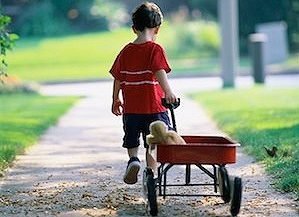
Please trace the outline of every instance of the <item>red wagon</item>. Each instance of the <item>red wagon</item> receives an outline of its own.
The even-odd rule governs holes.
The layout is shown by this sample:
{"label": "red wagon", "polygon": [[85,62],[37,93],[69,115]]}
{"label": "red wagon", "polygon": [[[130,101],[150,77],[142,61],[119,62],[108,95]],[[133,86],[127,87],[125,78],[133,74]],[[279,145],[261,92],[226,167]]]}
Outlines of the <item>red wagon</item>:
{"label": "red wagon", "polygon": [[[158,213],[157,200],[157,195],[166,198],[166,196],[219,196],[223,199],[224,203],[230,203],[230,211],[232,216],[237,216],[240,210],[242,194],[242,181],[240,177],[229,176],[226,167],[225,169],[226,164],[232,164],[236,162],[236,148],[241,145],[228,138],[220,136],[182,136],[186,142],[186,144],[157,144],[154,150],[157,162],[159,162],[158,173],[157,177],[154,177],[153,171],[149,168],[145,168],[143,176],[143,188],[149,211],[152,216],[156,216]],[[180,187],[185,186],[191,187],[196,186],[212,186],[213,190],[212,194],[188,194],[168,193],[166,188],[175,187]],[[167,183],[167,173],[175,165],[185,165],[185,180],[183,184],[171,183]],[[195,165],[199,169],[205,173],[211,180],[209,183],[197,183],[191,182],[191,165]],[[170,109],[172,118],[173,127],[176,131],[176,127],[174,115],[174,109],[179,106],[179,102],[175,104],[167,104],[163,102],[166,107]]]}

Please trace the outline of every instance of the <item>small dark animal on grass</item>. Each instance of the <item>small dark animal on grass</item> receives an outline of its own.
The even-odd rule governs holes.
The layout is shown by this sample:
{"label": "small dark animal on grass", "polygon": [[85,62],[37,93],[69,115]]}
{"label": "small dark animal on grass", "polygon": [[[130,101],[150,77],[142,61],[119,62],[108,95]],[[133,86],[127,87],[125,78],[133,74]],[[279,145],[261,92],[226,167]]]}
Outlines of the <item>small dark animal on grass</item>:
{"label": "small dark animal on grass", "polygon": [[275,147],[272,147],[272,149],[270,149],[266,147],[264,147],[267,153],[270,157],[277,157],[277,149],[278,151],[277,147],[273,146]]}

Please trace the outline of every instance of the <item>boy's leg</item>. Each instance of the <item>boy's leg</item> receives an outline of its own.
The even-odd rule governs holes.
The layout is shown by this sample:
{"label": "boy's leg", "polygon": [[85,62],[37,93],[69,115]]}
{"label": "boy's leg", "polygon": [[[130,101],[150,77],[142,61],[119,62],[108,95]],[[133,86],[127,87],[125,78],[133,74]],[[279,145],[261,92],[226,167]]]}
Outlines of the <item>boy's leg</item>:
{"label": "boy's leg", "polygon": [[138,152],[138,147],[134,148],[129,148],[127,149],[128,155],[130,159],[129,159],[128,163],[124,177],[124,182],[128,184],[134,184],[136,183],[138,179],[137,180],[138,173],[140,169],[140,161],[137,156]]}
{"label": "boy's leg", "polygon": [[123,147],[127,148],[127,152],[130,159],[129,160],[127,166],[126,171],[123,178],[124,182],[128,184],[135,184],[137,181],[138,172],[139,172],[141,165],[140,166],[140,161],[137,156],[138,156],[138,152],[139,140],[140,133],[138,127],[138,119],[139,118],[134,115],[124,115],[123,117],[124,129],[125,133]]}
{"label": "boy's leg", "polygon": [[147,167],[151,168],[154,173],[155,175],[157,171],[157,163],[156,161],[150,152],[150,148],[147,148],[146,151],[146,163]]}
{"label": "boy's leg", "polygon": [[153,170],[154,174],[157,174],[157,170],[158,164],[151,152],[150,148],[146,142],[146,134],[147,136],[150,132],[149,129],[149,125],[154,121],[160,120],[162,121],[171,129],[170,119],[169,118],[167,112],[163,112],[161,113],[153,114],[149,116],[148,115],[148,119],[143,130],[143,135],[144,145],[146,149],[146,161],[147,167],[151,168]]}
{"label": "boy's leg", "polygon": [[127,149],[128,155],[130,158],[133,157],[137,157],[138,155],[138,147],[134,147],[136,148],[129,148]]}
{"label": "boy's leg", "polygon": [[135,184],[138,180],[138,173],[140,169],[141,165],[140,166],[140,161],[137,156],[131,156],[129,160],[127,166],[125,174],[123,179],[126,184]]}

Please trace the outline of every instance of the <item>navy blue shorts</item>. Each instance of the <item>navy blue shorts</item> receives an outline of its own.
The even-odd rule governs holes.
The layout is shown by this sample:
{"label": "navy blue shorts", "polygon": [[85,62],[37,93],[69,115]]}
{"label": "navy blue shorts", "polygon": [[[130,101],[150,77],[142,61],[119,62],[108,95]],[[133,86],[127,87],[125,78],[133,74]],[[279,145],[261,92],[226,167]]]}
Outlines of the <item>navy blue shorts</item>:
{"label": "navy blue shorts", "polygon": [[170,120],[166,111],[161,113],[151,114],[124,114],[123,117],[123,127],[125,135],[124,134],[123,143],[123,147],[126,148],[134,148],[139,146],[140,144],[140,136],[142,133],[142,137],[144,142],[144,147],[146,148],[147,147],[146,140],[146,136],[150,133],[149,129],[149,125],[154,121],[159,120],[163,121],[171,130],[171,127]]}

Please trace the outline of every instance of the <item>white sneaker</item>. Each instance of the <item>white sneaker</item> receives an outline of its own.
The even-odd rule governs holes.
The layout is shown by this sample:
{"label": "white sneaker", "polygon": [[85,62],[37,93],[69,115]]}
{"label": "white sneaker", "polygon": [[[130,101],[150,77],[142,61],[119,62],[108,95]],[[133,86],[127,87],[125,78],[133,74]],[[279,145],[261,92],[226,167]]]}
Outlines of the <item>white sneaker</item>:
{"label": "white sneaker", "polygon": [[138,178],[137,179],[138,173],[139,171],[141,166],[140,164],[140,160],[136,157],[131,157],[129,161],[128,160],[128,165],[126,171],[126,172],[123,179],[126,184],[135,184],[137,182]]}

